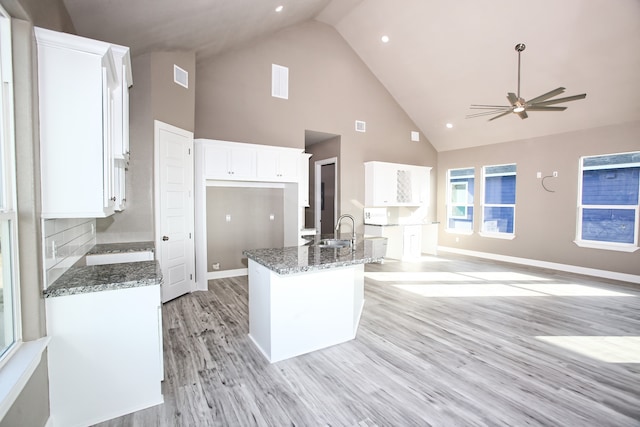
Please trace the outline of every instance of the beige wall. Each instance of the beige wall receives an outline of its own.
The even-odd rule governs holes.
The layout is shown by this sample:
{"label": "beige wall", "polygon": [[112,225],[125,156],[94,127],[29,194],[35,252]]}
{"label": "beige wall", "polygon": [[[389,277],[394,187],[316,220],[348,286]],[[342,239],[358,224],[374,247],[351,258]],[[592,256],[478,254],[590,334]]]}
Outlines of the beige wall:
{"label": "beige wall", "polygon": [[[153,159],[154,147],[154,120],[158,120],[192,132],[194,128],[195,88],[195,52],[156,52],[132,57],[133,85],[130,91],[130,163],[126,178],[127,206],[125,210],[107,218],[97,220],[97,239],[99,243],[143,241],[154,241]],[[189,72],[189,89],[185,88],[173,82],[173,64]]]}
{"label": "beige wall", "polygon": [[[246,257],[242,255],[242,250],[276,247],[282,247],[284,243],[284,189],[277,188],[207,187],[206,191],[207,263],[207,271],[214,271],[211,264],[220,263],[220,270],[240,269],[248,267]],[[231,221],[226,222],[226,215],[230,215]],[[272,214],[274,219],[269,219]]]}
{"label": "beige wall", "polygon": [[[626,124],[487,146],[438,153],[438,218],[441,222],[439,242],[443,246],[604,270],[632,274],[640,274],[640,266],[637,253],[627,253],[578,247],[573,241],[576,234],[576,216],[579,168],[579,160],[581,156],[633,151],[639,149],[640,122]],[[478,236],[481,218],[480,193],[480,173],[483,165],[517,163],[517,174],[515,240],[505,240]],[[445,202],[447,169],[473,166],[476,168],[474,235],[468,236],[444,232],[446,217]],[[536,177],[536,172],[542,172],[542,176],[549,175],[554,171],[558,171],[558,177],[545,180],[545,185],[554,192],[547,192]]]}
{"label": "beige wall", "polygon": [[[341,188],[340,213],[350,213],[356,217],[361,228],[364,197],[364,161],[378,160],[436,167],[437,153],[423,135],[419,143],[410,141],[410,132],[417,130],[416,126],[334,28],[313,20],[284,30],[244,48],[208,59],[199,59],[197,66],[197,82],[195,132],[197,138],[207,138],[300,148],[304,148],[305,129],[341,135],[340,163]],[[271,67],[273,63],[289,67],[290,86],[288,100],[271,97]],[[355,119],[367,122],[367,133],[359,133],[354,130]]]}

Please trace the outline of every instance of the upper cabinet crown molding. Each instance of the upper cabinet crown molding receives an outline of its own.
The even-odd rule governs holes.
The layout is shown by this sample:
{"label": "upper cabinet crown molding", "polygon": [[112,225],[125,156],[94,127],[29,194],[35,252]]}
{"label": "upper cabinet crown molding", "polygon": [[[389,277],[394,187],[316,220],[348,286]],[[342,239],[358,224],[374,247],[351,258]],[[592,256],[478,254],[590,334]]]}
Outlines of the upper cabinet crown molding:
{"label": "upper cabinet crown molding", "polygon": [[109,43],[61,32],[46,29],[38,27],[34,27],[35,36],[38,46],[47,47],[60,48],[70,50],[75,50],[84,54],[90,54],[100,56],[104,66],[108,68],[107,74],[114,80],[110,83],[117,83],[115,78],[116,72],[116,67],[111,50],[113,45]]}

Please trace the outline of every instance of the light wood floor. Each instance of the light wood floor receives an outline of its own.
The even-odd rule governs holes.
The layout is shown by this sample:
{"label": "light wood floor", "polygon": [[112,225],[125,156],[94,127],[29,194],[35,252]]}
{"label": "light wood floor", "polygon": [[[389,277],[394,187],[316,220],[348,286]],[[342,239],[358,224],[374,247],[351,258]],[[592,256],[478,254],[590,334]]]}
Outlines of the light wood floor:
{"label": "light wood floor", "polygon": [[365,303],[358,335],[354,341],[270,365],[248,339],[247,277],[210,281],[209,291],[187,295],[164,305],[165,380],[163,384],[164,404],[101,424],[105,426],[547,426],[640,426],[640,286],[460,257],[439,256],[412,263],[389,262],[366,266]]}

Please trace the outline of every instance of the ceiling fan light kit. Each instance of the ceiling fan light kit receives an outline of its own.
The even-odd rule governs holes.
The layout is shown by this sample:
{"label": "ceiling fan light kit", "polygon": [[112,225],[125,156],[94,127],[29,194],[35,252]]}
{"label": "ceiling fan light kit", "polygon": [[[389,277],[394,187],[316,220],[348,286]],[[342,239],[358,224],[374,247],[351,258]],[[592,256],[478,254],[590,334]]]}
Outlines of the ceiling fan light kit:
{"label": "ceiling fan light kit", "polygon": [[527,101],[520,96],[520,78],[521,52],[525,50],[526,46],[524,43],[517,43],[515,49],[518,53],[517,93],[508,92],[507,99],[510,105],[472,104],[470,108],[474,110],[483,110],[483,111],[465,116],[467,118],[494,115],[489,121],[505,116],[511,113],[518,115],[522,119],[528,118],[527,111],[563,111],[568,107],[560,106],[554,106],[554,104],[582,99],[586,98],[586,93],[577,95],[554,99],[550,99],[564,92],[566,88],[560,87]]}

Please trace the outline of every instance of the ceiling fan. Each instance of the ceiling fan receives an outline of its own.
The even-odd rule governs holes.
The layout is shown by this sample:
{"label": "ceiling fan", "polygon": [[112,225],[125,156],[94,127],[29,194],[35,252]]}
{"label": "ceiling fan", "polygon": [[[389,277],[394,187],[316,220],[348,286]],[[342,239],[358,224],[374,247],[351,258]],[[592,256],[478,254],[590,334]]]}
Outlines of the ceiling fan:
{"label": "ceiling fan", "polygon": [[520,96],[520,58],[521,52],[525,50],[525,44],[519,43],[514,47],[518,54],[518,81],[517,94],[510,92],[506,95],[510,105],[500,105],[472,104],[470,108],[476,110],[484,110],[484,111],[472,114],[466,116],[466,118],[472,118],[481,116],[498,114],[488,120],[491,121],[504,116],[510,113],[515,113],[522,119],[528,118],[527,111],[563,111],[568,107],[556,106],[552,106],[555,104],[582,99],[586,98],[586,93],[577,95],[554,99],[549,99],[563,93],[565,89],[563,86],[527,101]]}

